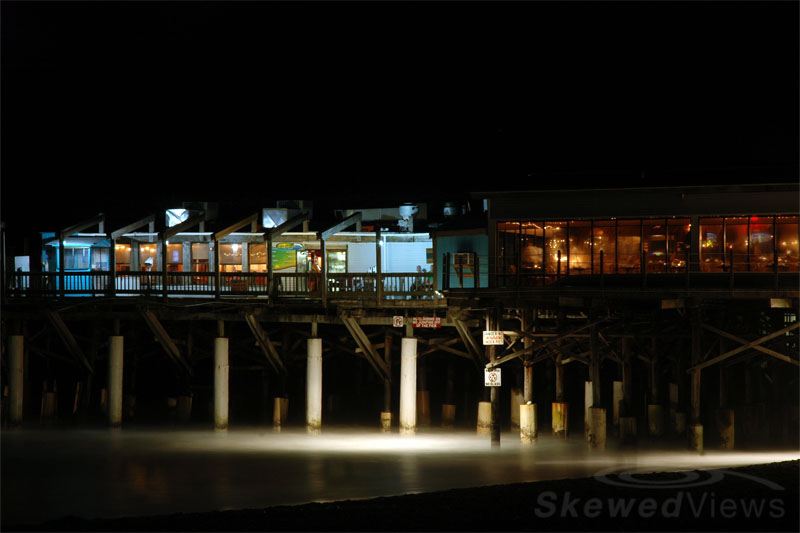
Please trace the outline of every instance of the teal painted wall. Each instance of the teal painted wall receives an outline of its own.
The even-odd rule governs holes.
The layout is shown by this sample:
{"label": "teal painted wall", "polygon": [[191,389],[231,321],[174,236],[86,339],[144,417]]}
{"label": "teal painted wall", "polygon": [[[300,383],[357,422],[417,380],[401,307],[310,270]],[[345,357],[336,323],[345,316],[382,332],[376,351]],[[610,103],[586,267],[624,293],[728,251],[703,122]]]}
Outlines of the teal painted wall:
{"label": "teal painted wall", "polygon": [[[444,278],[443,273],[443,258],[446,253],[469,252],[477,252],[479,263],[479,287],[484,288],[488,287],[488,236],[484,235],[467,235],[463,236],[456,236],[436,237],[436,250],[437,256],[435,259],[437,271],[438,289],[443,289],[442,283]],[[454,270],[451,265],[450,280],[450,284],[452,288],[458,288],[458,278]],[[474,288],[474,278],[464,278],[464,288]]]}

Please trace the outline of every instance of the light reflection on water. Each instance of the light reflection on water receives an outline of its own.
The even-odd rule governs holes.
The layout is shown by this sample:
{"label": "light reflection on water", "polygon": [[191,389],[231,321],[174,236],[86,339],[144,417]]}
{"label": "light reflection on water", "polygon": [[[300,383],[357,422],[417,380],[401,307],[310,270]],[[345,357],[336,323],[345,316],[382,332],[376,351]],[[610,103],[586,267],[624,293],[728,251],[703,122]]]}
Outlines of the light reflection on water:
{"label": "light reflection on water", "polygon": [[711,451],[701,454],[686,451],[684,447],[624,449],[590,450],[580,437],[561,441],[542,435],[534,445],[521,445],[516,434],[504,432],[500,448],[491,446],[489,437],[469,432],[426,430],[409,437],[366,429],[325,429],[321,435],[308,435],[305,431],[250,429],[232,429],[224,433],[205,430],[123,431],[94,430],[62,431],[26,430],[2,432],[2,520],[4,524],[37,523],[67,515],[87,517],[112,517],[266,507],[285,504],[365,498],[477,486],[588,476],[615,469],[636,472],[720,468],[798,459],[800,451],[765,452]]}

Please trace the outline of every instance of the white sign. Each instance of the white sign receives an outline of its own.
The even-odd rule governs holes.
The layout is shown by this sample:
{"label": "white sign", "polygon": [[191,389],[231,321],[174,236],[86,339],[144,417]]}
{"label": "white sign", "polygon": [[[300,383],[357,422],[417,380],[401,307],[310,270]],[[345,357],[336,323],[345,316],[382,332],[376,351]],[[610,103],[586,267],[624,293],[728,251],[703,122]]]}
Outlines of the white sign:
{"label": "white sign", "polygon": [[393,316],[393,327],[403,327],[404,323],[404,317],[402,316]]}
{"label": "white sign", "polygon": [[495,368],[493,369],[485,369],[485,386],[490,387],[501,387],[501,368]]}
{"label": "white sign", "polygon": [[503,331],[483,331],[483,345],[504,345],[503,335]]}

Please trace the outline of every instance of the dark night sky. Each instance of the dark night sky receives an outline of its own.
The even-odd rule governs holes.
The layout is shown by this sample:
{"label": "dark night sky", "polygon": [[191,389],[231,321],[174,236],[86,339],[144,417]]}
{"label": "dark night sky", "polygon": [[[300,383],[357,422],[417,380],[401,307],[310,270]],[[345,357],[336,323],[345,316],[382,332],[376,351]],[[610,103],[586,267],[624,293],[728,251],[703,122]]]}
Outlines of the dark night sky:
{"label": "dark night sky", "polygon": [[357,202],[380,205],[448,198],[474,190],[796,181],[798,168],[798,2],[510,2],[202,3],[130,2],[3,2],[2,6],[2,216],[10,232],[54,230],[104,211],[114,228],[185,200],[218,201],[234,220],[283,198],[313,198],[319,206],[351,207]]}

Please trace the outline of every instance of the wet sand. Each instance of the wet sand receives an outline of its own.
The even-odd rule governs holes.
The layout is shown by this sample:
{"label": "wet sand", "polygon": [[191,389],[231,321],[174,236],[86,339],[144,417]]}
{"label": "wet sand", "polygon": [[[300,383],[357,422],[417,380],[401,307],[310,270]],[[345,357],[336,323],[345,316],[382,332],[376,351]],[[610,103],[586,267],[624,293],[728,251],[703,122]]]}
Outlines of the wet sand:
{"label": "wet sand", "polygon": [[796,531],[800,530],[798,518],[798,460],[722,470],[678,472],[635,476],[635,481],[609,476],[461,489],[422,494],[221,512],[178,514],[105,520],[62,519],[20,529],[26,531]]}
{"label": "wet sand", "polygon": [[565,440],[544,436],[530,447],[504,432],[500,448],[491,447],[489,439],[471,432],[424,431],[410,438],[361,429],[343,429],[312,437],[300,431],[233,431],[222,434],[206,431],[27,431],[2,434],[2,530],[53,531],[323,531],[557,530],[798,531],[798,450],[768,451],[749,450],[689,452],[680,443],[651,445],[645,442],[635,449],[589,450],[580,437]]}

